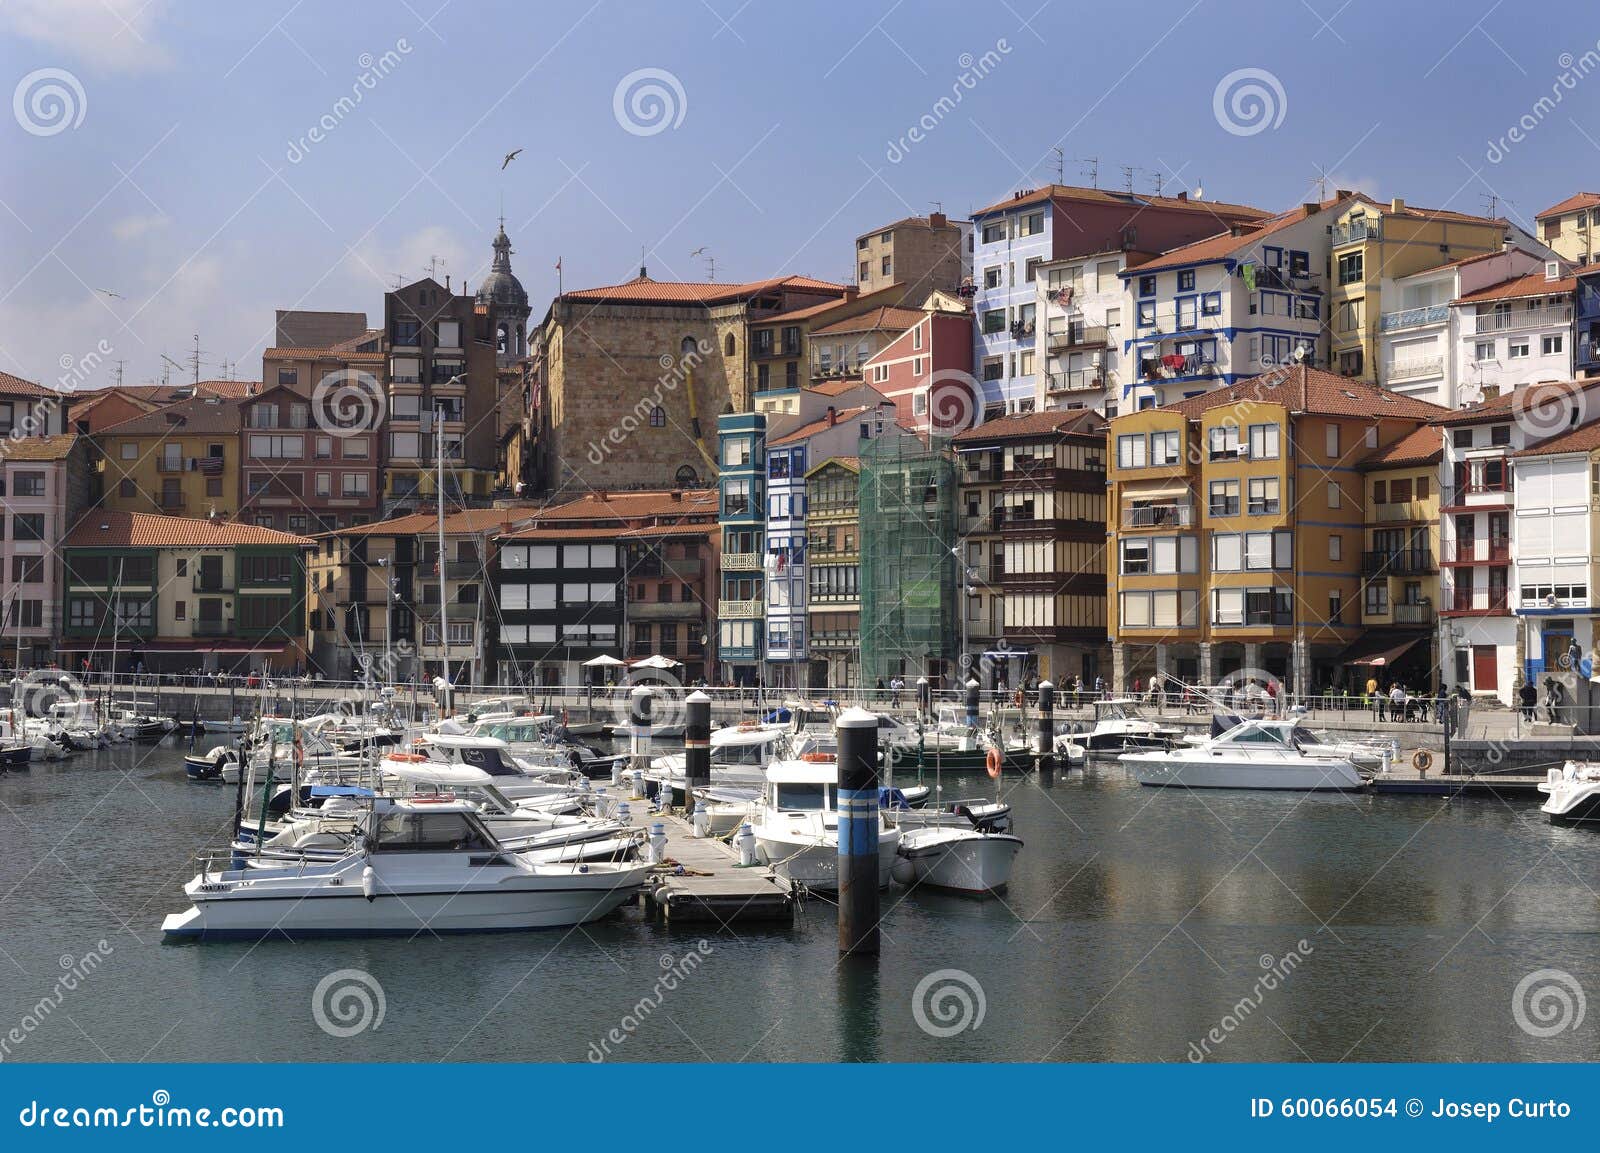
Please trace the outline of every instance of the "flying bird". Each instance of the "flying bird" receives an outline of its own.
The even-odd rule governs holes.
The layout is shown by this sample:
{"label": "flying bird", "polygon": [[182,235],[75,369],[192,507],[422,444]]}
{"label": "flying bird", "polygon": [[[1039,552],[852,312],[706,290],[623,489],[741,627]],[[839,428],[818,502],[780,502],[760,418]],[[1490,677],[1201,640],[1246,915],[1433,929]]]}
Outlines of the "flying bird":
{"label": "flying bird", "polygon": [[102,288],[97,288],[96,291],[103,294],[108,297],[116,299],[125,299],[122,295],[110,290]]}
{"label": "flying bird", "polygon": [[502,167],[502,172],[506,169],[512,160],[516,158],[523,149],[519,148],[506,154],[503,160]]}
{"label": "flying bird", "polygon": [[690,255],[691,259],[698,257],[707,250],[705,245],[693,251]]}

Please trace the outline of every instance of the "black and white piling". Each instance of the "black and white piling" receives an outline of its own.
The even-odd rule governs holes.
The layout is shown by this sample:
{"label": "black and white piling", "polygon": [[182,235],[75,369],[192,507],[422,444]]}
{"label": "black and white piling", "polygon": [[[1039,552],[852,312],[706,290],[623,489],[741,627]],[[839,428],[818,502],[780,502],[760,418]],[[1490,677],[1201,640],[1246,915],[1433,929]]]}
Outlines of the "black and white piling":
{"label": "black and white piling", "polygon": [[851,708],[840,715],[836,723],[838,780],[838,916],[839,946],[841,954],[878,954],[879,946],[880,895],[879,890],[878,717],[864,710]]}
{"label": "black and white piling", "polygon": [[919,677],[916,683],[919,715],[925,721],[931,719],[933,714],[932,705],[932,687],[927,677]]}
{"label": "black and white piling", "polygon": [[631,736],[630,755],[630,769],[640,771],[647,769],[650,756],[650,748],[652,713],[652,692],[646,685],[635,685],[629,694],[629,724]]}
{"label": "black and white piling", "polygon": [[970,678],[965,684],[965,701],[966,723],[969,728],[976,728],[979,723],[980,695],[980,684],[975,678]]}
{"label": "black and white piling", "polygon": [[710,752],[711,700],[706,693],[697,691],[690,694],[685,700],[685,815],[692,817],[696,807],[695,789],[710,786]]}
{"label": "black and white piling", "polygon": [[1053,783],[1054,765],[1054,734],[1053,713],[1055,690],[1053,683],[1045,679],[1038,687],[1037,752],[1037,763],[1042,784]]}

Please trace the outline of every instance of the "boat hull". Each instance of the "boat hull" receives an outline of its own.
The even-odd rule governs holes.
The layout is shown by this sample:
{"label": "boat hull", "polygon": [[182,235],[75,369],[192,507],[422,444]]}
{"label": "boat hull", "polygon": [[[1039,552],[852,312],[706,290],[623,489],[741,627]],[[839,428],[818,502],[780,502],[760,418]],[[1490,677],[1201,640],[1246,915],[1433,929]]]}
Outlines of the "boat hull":
{"label": "boat hull", "polygon": [[1366,782],[1348,763],[1331,761],[1300,765],[1268,761],[1247,762],[1218,759],[1191,760],[1156,754],[1126,754],[1119,759],[1143,786],[1160,787],[1296,791],[1356,791],[1366,787]]}
{"label": "boat hull", "polygon": [[915,837],[900,846],[899,855],[910,863],[914,871],[914,883],[967,894],[982,895],[1003,891],[1007,887],[1017,856],[1024,845],[1020,838],[1005,834],[983,834],[974,832],[951,838],[932,839],[928,844]]}
{"label": "boat hull", "polygon": [[1600,785],[1591,785],[1578,789],[1567,789],[1555,793],[1540,807],[1551,823],[1563,825],[1600,824]]}
{"label": "boat hull", "polygon": [[[838,849],[836,841],[820,844],[812,840],[796,840],[758,826],[752,830],[756,838],[759,853],[772,867],[775,874],[792,883],[817,891],[832,892],[838,889]],[[879,841],[879,888],[886,888],[889,884],[901,836],[897,830],[882,830]]]}

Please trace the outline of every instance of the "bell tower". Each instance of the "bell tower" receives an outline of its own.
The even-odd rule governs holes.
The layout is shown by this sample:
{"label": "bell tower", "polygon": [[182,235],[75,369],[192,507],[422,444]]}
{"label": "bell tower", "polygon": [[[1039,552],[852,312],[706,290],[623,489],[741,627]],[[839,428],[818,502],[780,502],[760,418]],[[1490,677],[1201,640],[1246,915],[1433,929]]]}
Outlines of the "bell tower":
{"label": "bell tower", "polygon": [[476,304],[484,307],[496,345],[496,362],[499,367],[506,367],[522,359],[527,353],[527,324],[531,313],[527,293],[511,269],[512,244],[504,229],[504,218],[501,216],[499,229],[493,241],[494,256],[490,273],[480,284],[475,295]]}

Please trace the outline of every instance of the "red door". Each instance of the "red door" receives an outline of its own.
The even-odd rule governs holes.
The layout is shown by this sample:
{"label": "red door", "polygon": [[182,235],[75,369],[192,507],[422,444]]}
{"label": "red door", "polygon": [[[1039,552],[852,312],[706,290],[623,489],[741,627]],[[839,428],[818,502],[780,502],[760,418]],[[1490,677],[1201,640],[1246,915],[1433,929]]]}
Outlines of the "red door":
{"label": "red door", "polygon": [[1498,691],[1497,660],[1497,650],[1495,646],[1474,646],[1472,650],[1473,658],[1473,688],[1478,691]]}

